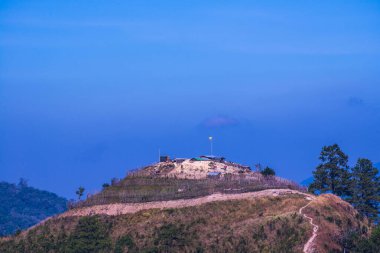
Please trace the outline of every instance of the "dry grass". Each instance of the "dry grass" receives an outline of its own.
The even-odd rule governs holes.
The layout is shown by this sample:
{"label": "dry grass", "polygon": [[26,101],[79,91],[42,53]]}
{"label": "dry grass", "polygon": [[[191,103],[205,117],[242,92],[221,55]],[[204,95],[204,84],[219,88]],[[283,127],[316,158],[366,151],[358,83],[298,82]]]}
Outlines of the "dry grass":
{"label": "dry grass", "polygon": [[[111,248],[106,252],[302,252],[304,245],[312,233],[312,227],[298,212],[300,208],[306,205],[310,201],[300,194],[287,194],[289,195],[270,196],[222,201],[215,201],[199,205],[168,209],[147,209],[132,213],[114,216],[96,216],[102,227],[106,229],[110,242]],[[339,240],[344,231],[355,229],[366,233],[369,228],[368,221],[360,216],[351,205],[330,193],[316,197],[304,211],[307,215],[313,217],[315,223],[319,225],[318,235],[316,239],[316,249],[318,253],[340,252]],[[5,241],[0,242],[0,252],[34,252],[17,250],[23,247],[27,249],[40,249],[36,252],[63,252],[68,239],[72,236],[80,220],[87,217],[73,217],[53,218],[40,226]],[[57,247],[52,251],[43,251],[49,247]]]}
{"label": "dry grass", "polygon": [[336,196],[331,194],[325,194],[317,197],[304,211],[305,213],[313,218],[315,223],[319,225],[320,228],[316,240],[316,245],[319,253],[336,252],[341,252],[341,247],[339,244],[339,240],[343,233],[352,229],[362,231],[365,235],[368,231],[370,226],[367,220],[359,215],[357,211],[348,203]]}
{"label": "dry grass", "polygon": [[[100,221],[107,230],[113,245],[120,245],[125,241],[130,244],[122,246],[130,252],[302,252],[302,247],[310,235],[311,227],[298,213],[299,208],[309,202],[301,195],[285,195],[284,196],[237,200],[211,202],[203,205],[174,209],[159,210],[155,209],[144,210],[136,213],[116,216],[99,216]],[[76,217],[69,217],[51,220],[24,235],[13,239],[8,246],[16,242],[28,245],[42,236],[47,238],[52,237],[52,244],[58,244],[58,236],[68,235],[73,232],[80,218]],[[4,251],[0,244],[0,252]]]}

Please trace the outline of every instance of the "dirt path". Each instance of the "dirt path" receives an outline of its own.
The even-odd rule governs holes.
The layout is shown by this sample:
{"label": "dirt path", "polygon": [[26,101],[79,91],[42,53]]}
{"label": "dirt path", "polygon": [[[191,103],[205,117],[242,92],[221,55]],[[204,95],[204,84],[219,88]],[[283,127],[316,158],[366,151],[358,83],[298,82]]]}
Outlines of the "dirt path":
{"label": "dirt path", "polygon": [[191,199],[186,199],[163,201],[152,202],[142,203],[127,203],[100,205],[70,210],[58,216],[60,217],[77,216],[84,216],[101,214],[102,215],[119,215],[123,214],[134,213],[142,210],[158,208],[158,209],[173,208],[181,208],[185,207],[201,205],[207,203],[215,201],[221,201],[241,199],[250,198],[262,197],[267,196],[275,196],[291,194],[300,194],[306,197],[312,198],[312,196],[308,194],[301,192],[293,190],[285,189],[270,189],[261,191],[236,194],[224,194],[218,193],[203,197]]}
{"label": "dirt path", "polygon": [[311,253],[315,252],[314,248],[313,247],[314,240],[316,239],[319,226],[313,223],[313,218],[302,213],[304,209],[310,205],[315,198],[310,196],[308,196],[307,199],[311,201],[306,205],[299,209],[299,214],[303,215],[305,218],[309,220],[309,222],[313,227],[313,231],[312,235],[304,246],[303,252],[306,253]]}

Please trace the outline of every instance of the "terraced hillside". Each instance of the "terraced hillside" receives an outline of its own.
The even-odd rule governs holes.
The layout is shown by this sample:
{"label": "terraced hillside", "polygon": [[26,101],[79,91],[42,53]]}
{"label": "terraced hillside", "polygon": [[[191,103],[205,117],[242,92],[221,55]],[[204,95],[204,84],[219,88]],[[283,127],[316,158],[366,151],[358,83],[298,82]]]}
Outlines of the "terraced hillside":
{"label": "terraced hillside", "polygon": [[[100,192],[94,195],[90,196],[85,200],[73,205],[79,207],[117,203],[130,203],[154,201],[161,201],[177,199],[187,199],[205,196],[215,193],[235,194],[240,193],[258,191],[268,189],[290,189],[302,191],[306,191],[306,189],[291,181],[279,177],[271,176],[264,176],[257,172],[247,171],[242,169],[241,165],[236,164],[217,177],[206,177],[207,173],[212,172],[217,172],[219,168],[226,163],[221,163],[216,168],[214,162],[194,161],[190,163],[179,171],[181,162],[175,166],[173,162],[163,163],[159,163],[145,167],[139,170],[131,172],[123,179],[118,181],[114,181],[111,185],[106,187]],[[188,176],[195,172],[200,170],[200,166],[206,166],[208,169],[202,173],[203,177],[198,177]]]}

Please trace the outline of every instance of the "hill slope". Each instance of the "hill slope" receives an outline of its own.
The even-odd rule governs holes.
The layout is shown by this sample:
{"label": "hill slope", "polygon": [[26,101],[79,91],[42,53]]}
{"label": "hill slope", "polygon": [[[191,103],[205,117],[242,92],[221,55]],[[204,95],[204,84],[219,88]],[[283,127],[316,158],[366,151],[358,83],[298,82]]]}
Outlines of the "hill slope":
{"label": "hill slope", "polygon": [[[346,231],[360,231],[365,235],[369,229],[368,221],[364,219],[346,202],[331,194],[316,196],[306,193],[304,188],[290,181],[272,176],[265,177],[259,173],[247,170],[242,166],[230,163],[231,167],[207,161],[186,161],[176,164],[169,162],[155,164],[134,172],[121,180],[113,180],[112,185],[106,185],[101,192],[73,205],[69,211],[47,219],[39,224],[15,236],[0,239],[0,252],[152,252],[303,252],[307,253],[318,252],[340,252],[341,235]],[[208,172],[213,174],[221,170],[218,177],[208,177]]]}
{"label": "hill slope", "polygon": [[[0,244],[0,252],[303,252],[304,247],[313,235],[313,228],[307,216],[311,217],[318,226],[318,234],[311,242],[307,252],[314,250],[318,252],[339,252],[339,235],[346,230],[368,230],[368,224],[366,220],[358,218],[357,212],[347,203],[335,196],[329,194],[320,196],[316,198],[301,192],[286,190],[267,190],[254,193],[228,194],[228,199],[208,197],[208,201],[199,202],[195,199],[178,201],[188,201],[187,205],[175,205],[165,202],[160,206],[153,206],[148,203],[137,205],[146,205],[139,208],[125,212],[118,212],[108,213],[106,206],[94,206],[72,210],[49,220],[17,236],[5,239]],[[125,207],[130,207],[137,204],[124,203]],[[89,208],[93,209],[85,212],[80,211]]]}
{"label": "hill slope", "polygon": [[47,217],[66,211],[66,199],[57,196],[56,194],[36,189],[32,187],[28,187],[24,185],[17,185],[4,182],[0,182],[0,236],[7,235],[15,232],[15,231],[24,229],[36,224]]}

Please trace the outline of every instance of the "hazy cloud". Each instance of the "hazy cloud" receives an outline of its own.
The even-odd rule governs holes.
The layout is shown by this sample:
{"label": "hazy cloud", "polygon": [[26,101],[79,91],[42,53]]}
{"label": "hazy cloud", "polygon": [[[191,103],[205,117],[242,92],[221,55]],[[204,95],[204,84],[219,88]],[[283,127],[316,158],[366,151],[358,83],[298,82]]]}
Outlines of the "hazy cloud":
{"label": "hazy cloud", "polygon": [[215,128],[222,127],[235,126],[239,124],[239,122],[237,119],[227,116],[217,115],[219,116],[215,116],[205,119],[201,124],[201,126],[207,128]]}
{"label": "hazy cloud", "polygon": [[350,106],[356,107],[359,106],[363,106],[365,104],[364,100],[358,97],[351,97],[347,100],[347,104]]}

